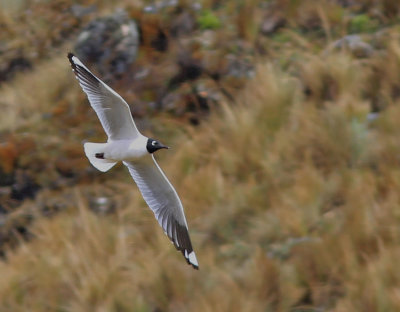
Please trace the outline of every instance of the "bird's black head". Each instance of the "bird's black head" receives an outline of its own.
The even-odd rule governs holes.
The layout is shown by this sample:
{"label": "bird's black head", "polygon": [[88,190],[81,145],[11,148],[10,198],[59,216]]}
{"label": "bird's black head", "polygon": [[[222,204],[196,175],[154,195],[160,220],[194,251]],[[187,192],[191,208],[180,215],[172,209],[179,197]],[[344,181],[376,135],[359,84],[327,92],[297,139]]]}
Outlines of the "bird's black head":
{"label": "bird's black head", "polygon": [[159,141],[149,138],[147,141],[147,143],[146,148],[149,153],[153,153],[158,150],[163,148],[167,149],[170,148],[166,146],[159,142]]}

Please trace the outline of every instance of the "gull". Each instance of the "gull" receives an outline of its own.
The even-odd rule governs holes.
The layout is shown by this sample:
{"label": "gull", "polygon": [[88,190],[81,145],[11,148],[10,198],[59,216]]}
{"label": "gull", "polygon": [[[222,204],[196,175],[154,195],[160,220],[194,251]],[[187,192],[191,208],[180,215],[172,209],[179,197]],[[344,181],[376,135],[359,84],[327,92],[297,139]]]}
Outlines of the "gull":
{"label": "gull", "polygon": [[94,167],[103,172],[107,171],[120,161],[127,167],[133,179],[137,185],[145,201],[154,214],[159,224],[177,249],[182,253],[188,263],[198,270],[198,262],[191,243],[183,207],[177,193],[157,163],[154,157],[154,152],[161,149],[169,149],[165,145],[154,139],[146,137],[139,132],[132,117],[130,109],[125,100],[117,93],[93,74],[73,53],[67,53],[73,71],[81,87],[86,94],[91,106],[96,113],[108,138],[107,143],[92,143],[88,142],[84,144],[84,151],[89,161]]}

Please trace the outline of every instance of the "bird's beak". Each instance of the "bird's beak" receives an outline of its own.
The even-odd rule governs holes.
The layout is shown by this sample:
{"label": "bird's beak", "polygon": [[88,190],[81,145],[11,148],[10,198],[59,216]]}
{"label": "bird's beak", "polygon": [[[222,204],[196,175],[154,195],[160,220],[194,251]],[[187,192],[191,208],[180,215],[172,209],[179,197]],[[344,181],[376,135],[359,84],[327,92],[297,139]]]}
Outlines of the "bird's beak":
{"label": "bird's beak", "polygon": [[161,145],[161,147],[159,148],[164,149],[170,149],[170,147],[169,146]]}

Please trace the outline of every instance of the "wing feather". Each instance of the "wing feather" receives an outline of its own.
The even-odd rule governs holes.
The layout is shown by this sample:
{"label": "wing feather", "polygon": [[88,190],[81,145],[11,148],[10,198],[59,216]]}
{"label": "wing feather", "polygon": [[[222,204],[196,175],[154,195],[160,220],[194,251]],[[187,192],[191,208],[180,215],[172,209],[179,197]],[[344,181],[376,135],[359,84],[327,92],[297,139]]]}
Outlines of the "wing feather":
{"label": "wing feather", "polygon": [[71,66],[80,85],[86,94],[91,105],[95,111],[108,137],[108,141],[127,139],[133,139],[138,136],[139,132],[137,129],[131,114],[130,108],[123,98],[107,85],[90,72],[88,68],[75,56],[70,52],[68,56]]}
{"label": "wing feather", "polygon": [[187,262],[198,270],[198,263],[192,247],[187,224],[182,204],[175,190],[158,165],[153,156],[152,157],[153,161],[123,162],[127,167],[132,177],[136,183],[143,197],[147,204],[153,212],[159,224],[178,250],[182,252]]}

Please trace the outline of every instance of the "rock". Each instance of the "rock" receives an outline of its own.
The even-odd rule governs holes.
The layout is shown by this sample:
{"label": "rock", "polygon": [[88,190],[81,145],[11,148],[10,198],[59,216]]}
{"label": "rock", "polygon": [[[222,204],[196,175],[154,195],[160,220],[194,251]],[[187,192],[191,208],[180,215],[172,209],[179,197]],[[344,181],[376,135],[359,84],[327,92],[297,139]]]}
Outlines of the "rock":
{"label": "rock", "polygon": [[193,32],[196,26],[196,21],[194,17],[190,12],[186,11],[183,12],[171,21],[170,32],[172,36],[178,37],[183,35],[187,35]]}
{"label": "rock", "polygon": [[154,5],[148,5],[143,8],[143,12],[149,14],[153,14],[157,13],[158,10],[156,6]]}
{"label": "rock", "polygon": [[119,75],[125,72],[137,57],[139,42],[139,34],[136,23],[128,17],[128,14],[123,10],[119,10],[111,16],[102,17],[91,21],[79,35],[75,44],[75,51],[78,57],[84,62],[92,62],[96,64],[101,75],[111,74],[112,76]]}
{"label": "rock", "polygon": [[379,117],[379,112],[370,112],[369,114],[368,112],[367,118],[366,116],[367,122],[371,122],[375,120]]}
{"label": "rock", "polygon": [[247,61],[239,58],[232,54],[226,56],[228,62],[226,75],[231,76],[235,78],[250,78],[254,76],[254,65]]}
{"label": "rock", "polygon": [[91,210],[92,210],[97,213],[102,214],[106,214],[111,213],[115,211],[115,205],[114,201],[107,197],[102,196],[100,197],[96,197],[91,199],[89,205]]}
{"label": "rock", "polygon": [[200,2],[196,2],[191,4],[193,5],[191,6],[194,11],[200,11],[203,7],[203,6]]}
{"label": "rock", "polygon": [[357,35],[348,35],[332,43],[332,45],[328,48],[329,50],[336,49],[346,49],[350,51],[355,57],[362,58],[370,57],[374,52],[374,48],[369,44],[362,40],[361,36]]}
{"label": "rock", "polygon": [[178,2],[179,1],[173,0],[169,1],[158,1],[144,7],[143,10],[144,13],[153,14],[159,13],[162,10],[166,8],[173,7],[177,6]]}
{"label": "rock", "polygon": [[286,24],[286,19],[280,14],[270,14],[266,16],[265,16],[260,26],[260,32],[264,35],[269,35],[273,33]]}
{"label": "rock", "polygon": [[30,175],[21,170],[17,170],[16,175],[15,182],[12,186],[11,191],[11,199],[14,199],[20,201],[24,200],[26,198],[34,198],[37,192],[40,188],[38,184],[32,179]]}

